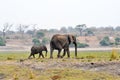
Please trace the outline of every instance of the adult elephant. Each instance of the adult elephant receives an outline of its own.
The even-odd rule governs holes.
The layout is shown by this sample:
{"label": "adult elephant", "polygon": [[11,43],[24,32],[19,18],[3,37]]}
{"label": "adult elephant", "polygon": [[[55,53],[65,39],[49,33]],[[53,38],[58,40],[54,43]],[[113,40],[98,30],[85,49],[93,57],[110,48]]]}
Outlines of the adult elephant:
{"label": "adult elephant", "polygon": [[[77,57],[77,48],[76,37],[72,35],[69,34],[67,35],[56,34],[55,36],[54,34],[50,42],[50,58],[53,58],[53,53],[54,49],[58,50],[58,55],[57,56],[58,58],[62,57],[62,59],[65,55],[67,51],[67,53],[68,59],[70,56],[69,46],[72,42],[75,46],[75,57]],[[60,53],[63,48],[64,50],[63,54],[64,55],[60,56]]]}
{"label": "adult elephant", "polygon": [[40,58],[42,56],[44,59],[44,55],[43,55],[42,51],[46,51],[46,55],[45,56],[47,56],[47,51],[48,53],[47,47],[45,45],[39,46],[34,45],[34,46],[31,47],[31,52],[28,58],[29,60],[32,55],[34,59],[35,58],[35,54],[38,54],[39,52],[39,57],[37,58]]}

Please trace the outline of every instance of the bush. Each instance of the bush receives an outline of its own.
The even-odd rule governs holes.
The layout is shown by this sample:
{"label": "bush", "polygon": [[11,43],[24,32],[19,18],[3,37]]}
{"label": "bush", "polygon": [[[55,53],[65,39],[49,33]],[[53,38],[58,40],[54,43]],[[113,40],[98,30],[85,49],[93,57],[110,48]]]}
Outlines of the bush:
{"label": "bush", "polygon": [[40,45],[40,43],[39,39],[35,38],[31,41],[35,44],[33,45]]}
{"label": "bush", "polygon": [[49,43],[49,39],[47,38],[43,38],[42,40],[42,44],[45,45]]}
{"label": "bush", "polygon": [[5,46],[6,45],[4,40],[1,36],[0,38],[0,46]]}
{"label": "bush", "polygon": [[[89,47],[89,45],[85,43],[81,43],[77,42],[77,46],[78,48],[82,48]],[[74,47],[74,44],[71,44],[70,47]]]}
{"label": "bush", "polygon": [[120,38],[118,37],[116,38],[115,39],[115,43],[116,45],[120,45]]}
{"label": "bush", "polygon": [[80,48],[90,47],[89,46],[89,45],[85,43],[77,43],[77,47]]}
{"label": "bush", "polygon": [[36,37],[38,38],[42,38],[46,35],[44,33],[39,31],[38,33],[37,31]]}
{"label": "bush", "polygon": [[109,42],[109,37],[104,37],[100,42],[101,46],[107,46],[111,45],[110,40]]}
{"label": "bush", "polygon": [[118,58],[118,51],[115,49],[113,49],[110,57],[112,61],[113,60]]}
{"label": "bush", "polygon": [[103,39],[104,40],[100,41],[101,46],[109,46],[111,44],[109,42]]}
{"label": "bush", "polygon": [[7,36],[6,39],[10,39],[11,38]]}

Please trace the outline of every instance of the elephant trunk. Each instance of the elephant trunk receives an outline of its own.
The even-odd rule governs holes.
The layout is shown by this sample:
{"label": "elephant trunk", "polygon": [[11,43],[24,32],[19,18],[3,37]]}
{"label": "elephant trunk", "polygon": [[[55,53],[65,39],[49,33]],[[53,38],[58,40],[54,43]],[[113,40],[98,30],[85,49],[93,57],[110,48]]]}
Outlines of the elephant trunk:
{"label": "elephant trunk", "polygon": [[75,41],[74,45],[75,43],[75,57],[77,57],[77,43]]}

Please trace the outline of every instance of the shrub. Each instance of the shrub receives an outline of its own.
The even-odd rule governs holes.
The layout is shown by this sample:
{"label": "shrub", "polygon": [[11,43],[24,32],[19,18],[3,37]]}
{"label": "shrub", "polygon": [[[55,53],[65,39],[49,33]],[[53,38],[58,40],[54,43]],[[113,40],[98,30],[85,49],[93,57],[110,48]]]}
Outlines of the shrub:
{"label": "shrub", "polygon": [[34,73],[31,71],[30,70],[29,79],[34,79],[35,77]]}
{"label": "shrub", "polygon": [[47,44],[49,43],[49,39],[47,38],[43,38],[42,40],[42,44],[46,45]]}
{"label": "shrub", "polygon": [[[85,43],[81,43],[77,42],[77,46],[78,48],[82,48],[89,47],[89,45]],[[70,47],[74,47],[74,44],[70,44]]]}
{"label": "shrub", "polygon": [[7,36],[6,39],[10,39],[11,38]]}
{"label": "shrub", "polygon": [[18,75],[16,74],[13,75],[13,80],[18,80]]}
{"label": "shrub", "polygon": [[45,36],[46,35],[42,32],[41,31],[37,32],[36,36],[37,38],[41,38]]}
{"label": "shrub", "polygon": [[120,45],[120,38],[118,37],[116,38],[115,39],[115,43],[116,45]]}
{"label": "shrub", "polygon": [[111,59],[112,60],[113,60],[118,58],[118,53],[116,49],[113,49],[110,57]]}
{"label": "shrub", "polygon": [[77,43],[77,47],[80,48],[90,47],[89,46],[89,45],[85,43]]}
{"label": "shrub", "polygon": [[0,39],[0,46],[5,46],[6,44],[5,45],[5,41],[1,36]]}
{"label": "shrub", "polygon": [[109,46],[111,44],[107,41],[105,40],[101,40],[103,41],[100,41],[101,46]]}
{"label": "shrub", "polygon": [[100,42],[101,46],[109,46],[110,44],[109,37],[107,36],[103,38]]}
{"label": "shrub", "polygon": [[9,57],[7,57],[7,60],[13,60],[13,58]]}
{"label": "shrub", "polygon": [[31,41],[35,44],[33,45],[40,45],[40,43],[39,39],[35,38]]}

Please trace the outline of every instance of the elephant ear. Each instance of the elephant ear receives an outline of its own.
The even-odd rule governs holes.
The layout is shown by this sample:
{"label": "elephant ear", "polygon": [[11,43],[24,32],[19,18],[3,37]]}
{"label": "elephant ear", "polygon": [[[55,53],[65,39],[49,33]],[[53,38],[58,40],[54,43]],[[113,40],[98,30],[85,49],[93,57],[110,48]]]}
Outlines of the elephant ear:
{"label": "elephant ear", "polygon": [[72,35],[68,35],[68,37],[69,45],[72,41],[73,43],[73,36]]}

